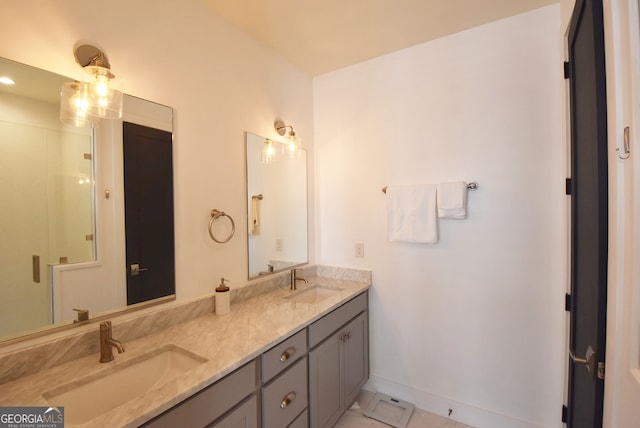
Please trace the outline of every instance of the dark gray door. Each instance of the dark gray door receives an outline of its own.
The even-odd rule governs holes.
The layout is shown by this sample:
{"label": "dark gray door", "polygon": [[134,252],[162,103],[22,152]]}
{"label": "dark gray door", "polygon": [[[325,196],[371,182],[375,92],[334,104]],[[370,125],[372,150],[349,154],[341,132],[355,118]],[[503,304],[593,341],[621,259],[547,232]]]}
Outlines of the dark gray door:
{"label": "dark gray door", "polygon": [[568,302],[570,313],[570,344],[568,406],[565,419],[569,427],[581,428],[602,427],[604,385],[602,373],[598,373],[598,363],[605,363],[606,296],[607,284],[608,224],[607,206],[608,190],[606,101],[603,2],[596,0],[577,0],[569,32],[569,70],[571,117],[571,292]]}
{"label": "dark gray door", "polygon": [[175,294],[174,229],[172,158],[172,133],[125,122],[123,128],[126,249],[127,277],[127,305]]}

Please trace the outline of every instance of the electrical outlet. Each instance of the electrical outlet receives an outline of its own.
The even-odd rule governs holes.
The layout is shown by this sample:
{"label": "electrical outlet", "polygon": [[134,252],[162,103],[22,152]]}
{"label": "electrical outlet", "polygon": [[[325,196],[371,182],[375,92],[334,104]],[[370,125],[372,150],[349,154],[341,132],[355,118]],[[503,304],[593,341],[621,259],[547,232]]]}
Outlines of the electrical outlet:
{"label": "electrical outlet", "polygon": [[364,257],[364,243],[358,242],[356,242],[355,245],[355,257]]}
{"label": "electrical outlet", "polygon": [[283,242],[281,238],[277,238],[275,248],[276,246],[276,251],[282,251],[283,247]]}

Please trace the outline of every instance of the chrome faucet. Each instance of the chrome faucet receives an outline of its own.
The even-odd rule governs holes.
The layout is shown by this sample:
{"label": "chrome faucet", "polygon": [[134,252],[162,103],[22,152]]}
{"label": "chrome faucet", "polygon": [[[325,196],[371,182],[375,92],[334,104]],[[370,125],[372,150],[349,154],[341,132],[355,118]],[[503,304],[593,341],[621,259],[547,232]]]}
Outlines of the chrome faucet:
{"label": "chrome faucet", "polygon": [[112,347],[115,347],[118,351],[118,353],[122,353],[126,350],[121,342],[112,338],[112,326],[111,321],[105,321],[100,324],[100,363],[105,363],[113,360],[114,358],[112,351]]}
{"label": "chrome faucet", "polygon": [[292,290],[296,290],[296,281],[302,281],[307,284],[307,280],[303,278],[298,278],[296,275],[298,269],[291,269],[290,276],[290,289]]}

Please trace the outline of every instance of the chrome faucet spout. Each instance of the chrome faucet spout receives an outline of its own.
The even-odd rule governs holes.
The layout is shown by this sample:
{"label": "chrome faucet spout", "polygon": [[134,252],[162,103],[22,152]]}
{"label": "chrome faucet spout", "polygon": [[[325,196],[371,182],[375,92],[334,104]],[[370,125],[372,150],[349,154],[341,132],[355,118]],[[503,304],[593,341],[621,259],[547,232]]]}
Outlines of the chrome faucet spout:
{"label": "chrome faucet spout", "polygon": [[112,326],[111,321],[105,321],[100,324],[100,362],[105,363],[113,360],[114,358],[112,350],[112,347],[115,347],[118,351],[119,354],[125,351],[124,345],[119,341],[112,338]]}
{"label": "chrome faucet spout", "polygon": [[299,278],[297,277],[297,273],[298,269],[291,269],[290,276],[290,289],[292,290],[296,290],[296,283],[297,281],[301,281],[307,284],[307,280],[303,278]]}

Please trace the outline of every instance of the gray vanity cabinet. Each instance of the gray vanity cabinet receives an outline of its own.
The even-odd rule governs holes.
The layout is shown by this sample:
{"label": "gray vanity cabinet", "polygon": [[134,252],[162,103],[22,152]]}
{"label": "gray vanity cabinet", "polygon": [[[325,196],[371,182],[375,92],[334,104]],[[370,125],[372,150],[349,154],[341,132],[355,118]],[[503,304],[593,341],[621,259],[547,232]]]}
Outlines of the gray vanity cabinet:
{"label": "gray vanity cabinet", "polygon": [[369,375],[368,352],[368,326],[367,293],[364,293],[316,322],[309,327],[310,345],[312,347],[309,353],[309,392],[310,424],[311,428],[328,428],[334,425],[350,404],[354,401]]}
{"label": "gray vanity cabinet", "polygon": [[265,352],[259,357],[145,424],[146,428],[202,427],[212,428],[327,428],[332,427],[356,397],[369,376],[368,323],[368,292],[364,292]]}
{"label": "gray vanity cabinet", "polygon": [[254,360],[221,379],[215,383],[177,405],[143,425],[146,428],[206,427],[225,428],[259,428],[256,392],[259,384],[259,364]]}

